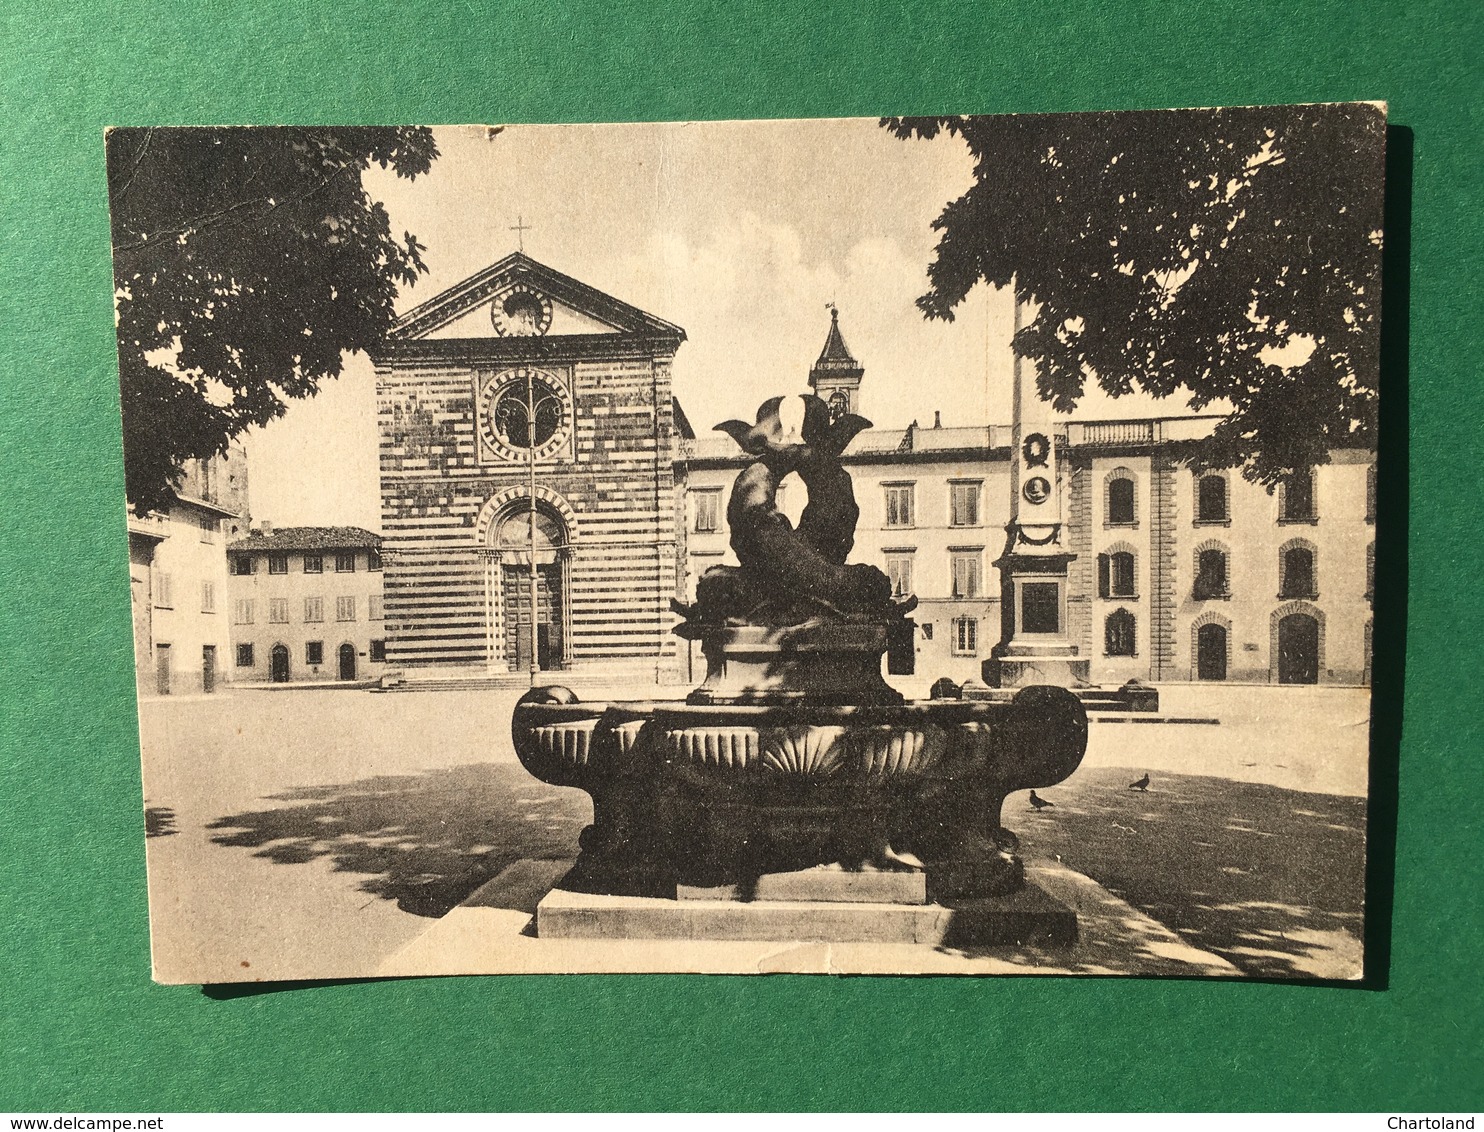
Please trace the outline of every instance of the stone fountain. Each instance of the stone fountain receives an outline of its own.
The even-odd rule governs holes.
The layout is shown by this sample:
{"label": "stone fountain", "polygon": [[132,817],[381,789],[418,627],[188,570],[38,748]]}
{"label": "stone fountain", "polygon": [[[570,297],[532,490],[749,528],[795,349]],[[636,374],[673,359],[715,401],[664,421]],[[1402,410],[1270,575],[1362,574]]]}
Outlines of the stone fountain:
{"label": "stone fountain", "polygon": [[[1001,825],[1002,803],[1012,791],[1053,786],[1077,769],[1087,746],[1087,715],[1078,697],[1061,687],[1024,686],[1008,700],[905,700],[880,674],[889,639],[912,630],[914,599],[894,600],[887,576],[869,564],[847,564],[859,511],[840,452],[870,422],[848,413],[833,420],[824,401],[808,396],[772,399],[759,408],[756,421],[719,424],[751,458],[732,487],[726,514],[739,567],[713,567],[700,579],[694,606],[677,605],[679,635],[699,641],[708,666],[704,682],[683,701],[582,702],[565,687],[533,688],[515,708],[511,730],[525,769],[546,783],[581,788],[593,797],[594,819],[581,835],[577,864],[538,907],[536,927],[542,937],[875,941],[947,944],[1067,943],[1076,936],[1075,914],[1026,883],[1016,837]],[[800,476],[810,497],[796,529],[777,507],[778,484],[792,472]]]}

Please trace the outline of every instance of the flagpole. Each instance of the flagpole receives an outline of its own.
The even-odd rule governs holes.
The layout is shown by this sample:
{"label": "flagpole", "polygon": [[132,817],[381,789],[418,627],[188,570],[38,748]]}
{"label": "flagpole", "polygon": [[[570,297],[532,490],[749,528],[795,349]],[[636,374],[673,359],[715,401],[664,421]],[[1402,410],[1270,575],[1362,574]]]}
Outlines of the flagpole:
{"label": "flagpole", "polygon": [[531,685],[535,687],[539,670],[537,618],[538,582],[536,555],[536,436],[534,382],[534,371],[527,367],[527,425],[529,492],[528,528],[530,559],[529,592],[530,602],[530,651],[529,664]]}

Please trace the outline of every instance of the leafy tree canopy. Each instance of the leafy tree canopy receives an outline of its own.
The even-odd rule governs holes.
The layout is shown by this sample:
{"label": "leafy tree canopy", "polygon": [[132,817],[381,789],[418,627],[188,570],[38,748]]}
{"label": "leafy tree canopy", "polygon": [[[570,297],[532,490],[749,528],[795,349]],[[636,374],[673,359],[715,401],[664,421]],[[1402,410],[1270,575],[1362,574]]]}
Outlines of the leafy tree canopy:
{"label": "leafy tree canopy", "polygon": [[1242,467],[1246,478],[1271,485],[1297,467],[1327,462],[1329,448],[1375,443],[1377,400],[1385,121],[1381,109],[1363,104],[1090,114],[885,119],[882,124],[901,138],[955,135],[966,141],[975,161],[975,184],[933,222],[941,234],[920,308],[930,317],[946,319],[980,279],[1040,304],[1013,342],[1016,352],[1036,362],[1039,392],[1060,412],[1072,411],[1090,379],[1112,396],[1137,390],[1162,398],[1184,389],[1197,409],[1226,400],[1235,410],[1188,456],[1196,467]]}
{"label": "leafy tree canopy", "polygon": [[387,212],[363,188],[362,175],[373,162],[409,179],[427,171],[438,152],[430,131],[422,128],[287,128],[116,128],[107,135],[107,171],[110,196],[127,493],[139,514],[169,506],[185,460],[219,454],[247,426],[264,424],[285,413],[288,399],[313,396],[322,380],[340,374],[342,354],[374,345],[392,324],[398,284],[410,284],[425,268],[415,236],[392,237]]}

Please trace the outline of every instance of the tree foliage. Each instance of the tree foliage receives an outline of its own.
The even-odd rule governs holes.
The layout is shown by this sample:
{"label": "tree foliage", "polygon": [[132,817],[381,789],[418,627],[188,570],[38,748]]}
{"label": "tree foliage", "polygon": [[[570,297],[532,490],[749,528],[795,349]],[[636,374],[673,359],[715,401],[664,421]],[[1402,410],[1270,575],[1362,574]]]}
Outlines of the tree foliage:
{"label": "tree foliage", "polygon": [[369,348],[391,327],[399,284],[410,284],[425,268],[415,236],[392,237],[387,212],[364,189],[361,176],[373,162],[409,179],[427,171],[438,152],[430,131],[419,128],[116,128],[106,136],[127,492],[139,514],[169,505],[184,461],[223,453],[233,436],[284,414],[289,399],[312,396],[322,380],[340,374],[343,352]]}
{"label": "tree foliage", "polygon": [[975,183],[933,222],[941,234],[920,308],[930,317],[946,319],[980,279],[1000,288],[1014,281],[1018,295],[1040,306],[1013,341],[1017,353],[1036,362],[1039,392],[1061,412],[1072,411],[1090,379],[1112,396],[1138,390],[1161,398],[1188,390],[1197,409],[1225,401],[1235,410],[1188,456],[1194,467],[1242,467],[1246,478],[1271,485],[1294,468],[1326,462],[1331,447],[1375,444],[1385,123],[1381,109],[1363,104],[1090,114],[886,119],[882,124],[902,138],[956,135],[965,141],[975,161]]}

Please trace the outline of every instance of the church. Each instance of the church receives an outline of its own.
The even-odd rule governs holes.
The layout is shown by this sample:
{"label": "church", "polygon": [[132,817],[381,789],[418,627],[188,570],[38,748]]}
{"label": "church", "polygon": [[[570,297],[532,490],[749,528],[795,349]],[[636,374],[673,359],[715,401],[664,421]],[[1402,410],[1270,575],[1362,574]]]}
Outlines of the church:
{"label": "church", "polygon": [[[732,564],[725,495],[745,460],[730,437],[694,433],[671,393],[671,363],[685,340],[684,330],[517,253],[405,314],[377,354],[387,667],[414,681],[562,671],[616,680],[697,682],[705,668],[694,646],[674,637],[671,599],[694,600],[696,580],[712,565]],[[1026,456],[1010,425],[942,421],[935,412],[932,424],[863,431],[844,452],[861,512],[852,560],[879,565],[899,594],[918,597],[911,667],[917,681],[984,679],[1001,662],[995,647],[1018,631],[1055,645],[1075,679],[1116,686],[1128,681],[1367,684],[1370,676],[1376,455],[1369,449],[1342,450],[1269,493],[1231,472],[1193,474],[1172,453],[1212,428],[1216,418],[1192,416],[1110,421],[1043,421],[1038,435],[1052,483],[1020,470]],[[851,354],[835,310],[807,384],[836,413],[857,411],[866,367]],[[1004,555],[1007,528],[1043,504],[1054,511],[1057,573],[1016,579]],[[802,484],[784,480],[782,507],[796,522],[805,501]]]}
{"label": "church", "polygon": [[671,390],[671,362],[686,336],[683,330],[516,252],[404,315],[376,354],[388,668],[496,674],[537,670],[597,670],[607,675],[657,680],[677,657],[670,604],[679,583],[673,450],[676,425]]}

